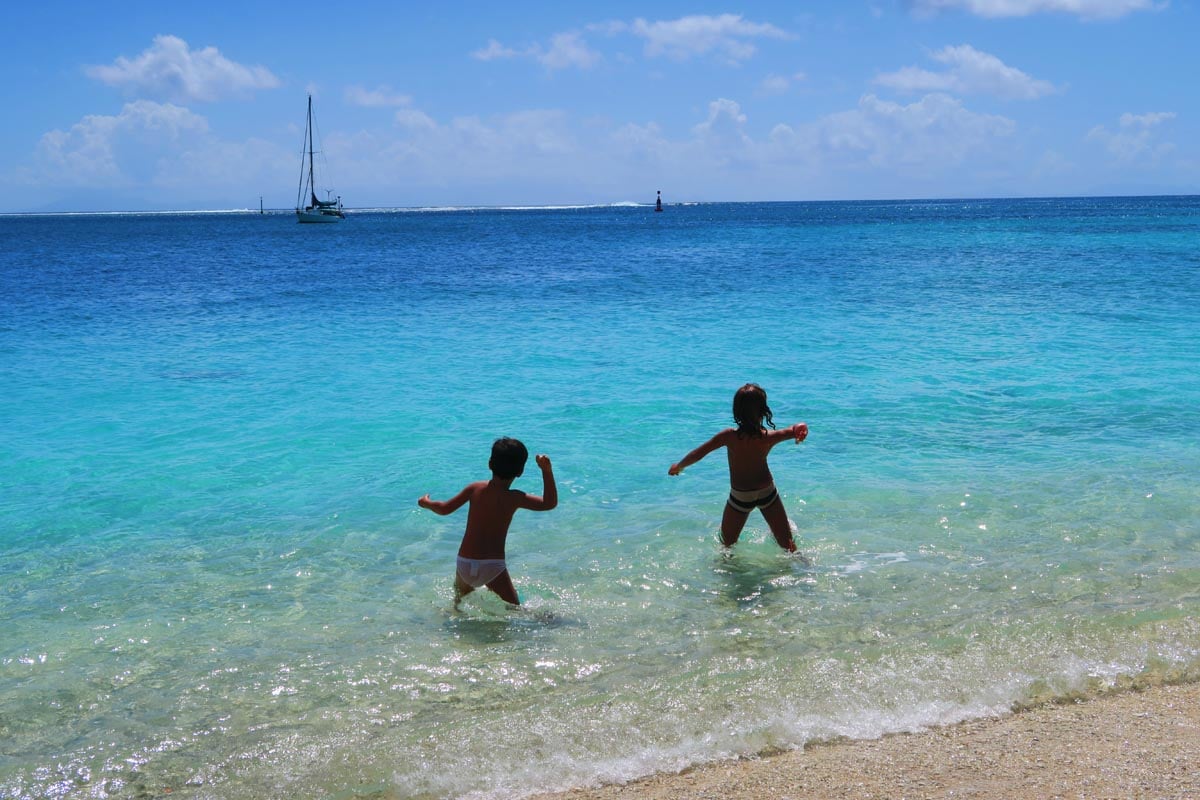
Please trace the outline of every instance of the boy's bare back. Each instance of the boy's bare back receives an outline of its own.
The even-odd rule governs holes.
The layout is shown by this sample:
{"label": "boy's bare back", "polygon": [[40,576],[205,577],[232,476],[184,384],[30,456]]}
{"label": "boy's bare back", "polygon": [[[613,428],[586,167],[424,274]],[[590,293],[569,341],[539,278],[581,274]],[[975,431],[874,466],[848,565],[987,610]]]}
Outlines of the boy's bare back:
{"label": "boy's bare back", "polygon": [[505,547],[508,530],[516,511],[520,509],[539,511],[552,510],[557,504],[557,490],[549,457],[539,453],[534,458],[543,475],[543,495],[534,495],[510,488],[515,478],[494,477],[490,480],[471,483],[448,501],[432,501],[427,494],[418,500],[418,505],[441,515],[451,514],[465,504],[469,504],[465,533],[459,551],[459,556],[477,559],[505,559]]}
{"label": "boy's bare back", "polygon": [[492,480],[473,483],[467,487],[469,508],[464,536],[459,551],[460,556],[478,559],[505,559],[505,547],[508,530],[517,509],[530,506],[522,503],[532,498],[524,492],[500,485],[503,481]]}

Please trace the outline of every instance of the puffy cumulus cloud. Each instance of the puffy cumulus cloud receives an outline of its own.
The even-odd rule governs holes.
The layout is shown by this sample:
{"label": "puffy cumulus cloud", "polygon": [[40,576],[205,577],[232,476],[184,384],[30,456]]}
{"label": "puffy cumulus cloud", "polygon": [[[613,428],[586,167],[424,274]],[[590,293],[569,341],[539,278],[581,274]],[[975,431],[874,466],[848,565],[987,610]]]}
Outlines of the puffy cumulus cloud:
{"label": "puffy cumulus cloud", "polygon": [[38,173],[50,183],[95,186],[107,184],[126,185],[151,177],[157,170],[158,162],[172,152],[186,147],[209,131],[206,119],[182,107],[141,100],[125,105],[120,114],[114,116],[88,115],[66,131],[54,130],[43,135],[34,154]]}
{"label": "puffy cumulus cloud", "polygon": [[934,93],[910,104],[891,103],[868,93],[851,109],[797,124],[777,124],[766,134],[757,134],[743,108],[737,101],[722,97],[709,103],[703,118],[682,137],[669,137],[656,125],[623,125],[611,135],[609,145],[596,154],[597,162],[611,162],[614,173],[632,163],[642,175],[667,176],[676,195],[690,186],[702,194],[719,185],[728,197],[795,199],[807,196],[852,196],[863,191],[861,186],[890,187],[884,192],[952,193],[971,190],[988,175],[1005,173],[1017,124],[1005,117],[973,112],[952,96]]}
{"label": "puffy cumulus cloud", "polygon": [[[973,112],[951,95],[934,93],[907,104],[886,101],[869,93],[848,110],[760,133],[740,102],[723,96],[709,101],[690,127],[673,133],[655,122],[612,122],[594,118],[582,120],[560,111],[536,110],[483,118],[472,116],[442,122],[415,108],[399,109],[393,134],[358,143],[339,158],[339,175],[353,183],[401,186],[422,202],[440,195],[450,203],[471,202],[472,198],[502,196],[514,202],[544,202],[547,197],[579,196],[628,198],[629,190],[650,183],[671,187],[672,195],[751,199],[854,195],[864,185],[888,187],[885,192],[956,193],[981,185],[987,176],[1007,170],[1016,124],[1006,117]],[[352,174],[346,175],[343,158],[354,159]]]}
{"label": "puffy cumulus cloud", "polygon": [[409,96],[397,93],[387,86],[380,86],[372,90],[359,86],[350,86],[345,89],[344,96],[347,103],[357,106],[379,108],[406,106],[410,105],[413,99]]}
{"label": "puffy cumulus cloud", "polygon": [[339,157],[340,179],[376,186],[393,185],[390,202],[469,204],[475,202],[530,203],[569,202],[583,198],[638,199],[637,192],[660,179],[678,194],[711,192],[721,175],[751,176],[759,169],[758,150],[745,129],[748,121],[737,102],[721,98],[710,103],[694,126],[671,136],[657,122],[617,122],[597,117],[579,118],[558,110],[530,110],[486,117],[468,116],[445,120],[434,119],[418,109],[401,109],[406,119],[389,135],[373,135],[354,144],[349,166]]}
{"label": "puffy cumulus cloud", "polygon": [[296,152],[292,146],[255,139],[228,142],[214,135],[206,119],[179,105],[142,100],[127,103],[116,115],[88,115],[66,130],[52,130],[42,136],[28,164],[19,169],[16,180],[46,195],[60,197],[67,208],[93,207],[110,209],[131,201],[138,208],[227,208],[257,206],[258,195],[266,193],[268,205],[290,203],[296,182]]}
{"label": "puffy cumulus cloud", "polygon": [[745,61],[758,51],[753,40],[765,38],[776,39],[790,39],[788,32],[768,23],[757,23],[746,20],[740,15],[723,14],[718,16],[694,15],[672,20],[650,22],[639,17],[627,26],[630,33],[645,40],[645,54],[650,57],[665,56],[679,61],[713,52],[734,63]]}
{"label": "puffy cumulus cloud", "polygon": [[975,113],[965,108],[958,99],[942,94],[931,94],[908,106],[886,101],[869,94],[861,98],[857,108],[828,115],[815,122],[795,128],[781,124],[772,131],[771,140],[776,147],[832,166],[886,170],[918,168],[938,172],[963,165],[972,155],[986,154],[999,141],[1011,136],[1017,127],[1013,121],[1001,116]]}
{"label": "puffy cumulus cloud", "polygon": [[[575,174],[591,167],[590,150],[580,145],[564,112],[553,110],[527,110],[486,118],[466,116],[440,122],[419,108],[409,107],[396,110],[393,133],[364,135],[338,155],[338,178],[343,184],[377,187],[391,185],[405,187],[405,191],[421,191],[410,199],[428,198],[430,187],[460,186],[465,198],[478,186],[512,180],[514,188],[536,176],[561,174],[563,183],[569,185]],[[380,199],[391,203],[401,198]]]}
{"label": "puffy cumulus cloud", "polygon": [[910,66],[894,72],[881,74],[874,79],[876,84],[901,91],[918,93],[931,92],[949,92],[957,94],[989,94],[1008,99],[1032,100],[1056,92],[1055,87],[1047,81],[1036,79],[1020,70],[1005,64],[997,57],[964,44],[959,46],[949,46],[930,55],[933,59],[947,66],[946,70],[938,72]]}
{"label": "puffy cumulus cloud", "polygon": [[278,87],[281,82],[263,66],[245,66],[229,60],[214,47],[192,50],[184,40],[175,36],[161,35],[155,37],[151,46],[133,60],[119,56],[112,65],[90,66],[85,69],[87,75],[106,84],[126,90],[137,95],[177,102],[214,101],[228,94]]}
{"label": "puffy cumulus cloud", "polygon": [[709,103],[707,119],[691,128],[696,139],[706,142],[731,155],[752,144],[750,137],[745,133],[746,116],[741,110],[740,105],[732,100],[721,98]]}
{"label": "puffy cumulus cloud", "polygon": [[1158,137],[1158,127],[1174,119],[1176,115],[1174,112],[1152,112],[1143,114],[1124,113],[1119,119],[1117,129],[1112,131],[1102,125],[1095,126],[1087,135],[1087,140],[1101,144],[1109,154],[1121,161],[1131,161],[1141,159],[1159,159],[1173,152],[1176,146],[1172,143],[1160,141]]}
{"label": "puffy cumulus cloud", "polygon": [[514,59],[526,59],[536,61],[549,70],[561,70],[570,68],[589,69],[600,63],[603,59],[599,52],[592,49],[583,38],[582,34],[576,31],[568,31],[553,34],[548,45],[535,44],[519,49],[506,46],[492,38],[485,47],[470,53],[473,58],[483,61]]}
{"label": "puffy cumulus cloud", "polygon": [[[792,125],[777,125],[767,136],[734,98],[719,97],[706,104],[687,127],[668,130],[655,121],[613,121],[599,117],[580,118],[554,109],[534,109],[505,114],[438,119],[384,87],[357,95],[363,102],[390,103],[393,126],[324,136],[323,146],[337,189],[356,205],[568,202],[585,198],[642,199],[640,189],[661,187],[675,197],[738,199],[779,199],[861,195],[867,185],[875,192],[949,194],[1004,159],[1003,141],[1016,127],[1006,118],[973,113],[949,95],[932,94],[906,106],[867,95],[852,109]],[[296,171],[294,142],[229,142],[212,135],[204,118],[176,105],[137,101],[111,117],[87,117],[68,130],[45,134],[28,185],[69,189],[129,189],[128,194],[193,207],[230,207],[252,203],[266,190],[270,206],[291,203]],[[1160,115],[1130,115],[1128,126],[1161,125]]]}
{"label": "puffy cumulus cloud", "polygon": [[911,0],[911,4],[919,13],[932,14],[947,10],[962,10],[986,18],[1024,17],[1042,13],[1061,13],[1074,15],[1084,19],[1109,19],[1118,18],[1137,11],[1154,10],[1164,7],[1166,3],[1159,0]]}

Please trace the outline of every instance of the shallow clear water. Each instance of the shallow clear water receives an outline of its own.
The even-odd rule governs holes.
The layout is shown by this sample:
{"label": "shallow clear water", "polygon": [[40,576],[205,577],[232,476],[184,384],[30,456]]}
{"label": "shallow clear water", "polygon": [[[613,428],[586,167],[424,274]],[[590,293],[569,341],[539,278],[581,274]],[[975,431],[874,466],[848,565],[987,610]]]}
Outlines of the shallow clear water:
{"label": "shallow clear water", "polygon": [[[0,798],[178,795],[186,797],[511,797],[840,736],[863,737],[1005,711],[1015,704],[1144,678],[1188,679],[1200,670],[1200,198],[677,205],[658,215],[637,207],[356,213],[340,226],[298,226],[289,215],[0,216]],[[421,493],[444,499],[486,473],[491,440],[512,434],[553,459],[562,501],[552,513],[518,513],[509,540],[509,564],[525,607],[514,612],[482,593],[452,611],[451,574],[466,512],[442,518],[415,507]],[[811,568],[779,551],[757,514],[730,554],[715,539],[729,479],[719,453],[671,479],[666,467],[728,422],[732,392],[749,379],[766,387],[778,423],[808,422],[809,440],[775,449],[771,466]],[[541,491],[533,463],[516,486]]]}

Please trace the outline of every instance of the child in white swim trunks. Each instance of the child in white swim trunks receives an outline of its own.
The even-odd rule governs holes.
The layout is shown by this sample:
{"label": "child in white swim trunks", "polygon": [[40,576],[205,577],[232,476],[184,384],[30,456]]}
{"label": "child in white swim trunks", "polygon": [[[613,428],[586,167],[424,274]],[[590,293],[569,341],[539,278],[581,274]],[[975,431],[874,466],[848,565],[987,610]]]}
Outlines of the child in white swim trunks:
{"label": "child in white swim trunks", "polygon": [[493,474],[491,480],[471,483],[448,501],[433,501],[427,493],[418,500],[418,505],[441,515],[451,514],[465,503],[469,503],[465,533],[458,554],[455,581],[455,607],[467,594],[484,585],[508,603],[519,605],[519,599],[506,567],[505,546],[509,526],[517,509],[548,511],[557,506],[557,490],[549,457],[543,454],[536,455],[535,460],[542,472],[543,496],[532,495],[510,488],[513,481],[522,474],[528,457],[528,450],[519,440],[505,437],[497,440],[493,445],[489,466]]}
{"label": "child in white swim trunks", "polygon": [[796,552],[796,546],[783,503],[776,490],[767,461],[768,454],[775,445],[787,439],[800,443],[808,434],[807,424],[799,423],[782,430],[775,430],[772,413],[768,405],[766,392],[756,384],[748,383],[737,391],[733,400],[733,416],[738,427],[722,430],[669,468],[668,474],[674,476],[720,447],[726,448],[729,466],[731,490],[725,508],[721,525],[722,542],[727,548],[736,543],[751,511],[757,507],[767,522],[778,544],[788,552]]}

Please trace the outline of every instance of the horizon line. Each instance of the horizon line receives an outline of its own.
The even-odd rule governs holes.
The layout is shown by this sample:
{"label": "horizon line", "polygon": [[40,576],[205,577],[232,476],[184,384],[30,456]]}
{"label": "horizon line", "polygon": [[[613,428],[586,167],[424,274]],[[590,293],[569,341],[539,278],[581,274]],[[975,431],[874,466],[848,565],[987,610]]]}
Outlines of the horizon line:
{"label": "horizon line", "polygon": [[[908,203],[980,202],[1028,200],[1139,199],[1200,197],[1199,191],[1192,193],[1022,195],[899,197],[887,197],[844,199],[770,200],[684,200],[664,202],[664,206],[763,204]],[[346,211],[361,213],[398,213],[476,211],[521,211],[574,210],[608,208],[653,208],[656,202],[615,201],[606,203],[559,203],[536,205],[508,204],[495,204],[345,207]],[[50,211],[0,211],[0,217],[39,216],[175,215],[200,214],[246,214],[275,215],[296,213],[293,207],[250,208],[238,208],[68,210]]]}

